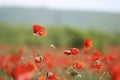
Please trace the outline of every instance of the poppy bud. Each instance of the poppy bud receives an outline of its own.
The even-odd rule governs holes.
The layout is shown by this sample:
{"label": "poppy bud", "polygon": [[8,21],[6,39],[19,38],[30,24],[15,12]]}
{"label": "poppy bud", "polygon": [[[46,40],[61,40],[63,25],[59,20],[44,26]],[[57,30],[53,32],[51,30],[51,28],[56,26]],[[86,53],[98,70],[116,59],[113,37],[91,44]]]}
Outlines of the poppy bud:
{"label": "poppy bud", "polygon": [[43,61],[43,57],[42,56],[39,56],[35,57],[35,62],[37,63],[41,63]]}
{"label": "poppy bud", "polygon": [[53,45],[50,45],[51,48],[55,49],[57,48]]}
{"label": "poppy bud", "polygon": [[46,76],[47,74],[47,77],[49,77],[53,76],[53,73],[51,72],[47,72]]}
{"label": "poppy bud", "polygon": [[43,57],[41,56],[39,57],[41,62],[43,61]]}

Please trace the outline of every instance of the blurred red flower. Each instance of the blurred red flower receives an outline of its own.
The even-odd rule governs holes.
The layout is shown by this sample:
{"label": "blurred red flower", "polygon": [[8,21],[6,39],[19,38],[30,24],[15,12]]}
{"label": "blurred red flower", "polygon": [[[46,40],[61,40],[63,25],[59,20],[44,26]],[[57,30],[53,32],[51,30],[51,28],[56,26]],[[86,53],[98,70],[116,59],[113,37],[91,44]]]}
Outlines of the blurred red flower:
{"label": "blurred red flower", "polygon": [[115,65],[110,72],[111,74],[112,80],[120,80],[120,65]]}
{"label": "blurred red flower", "polygon": [[17,65],[15,64],[18,64],[21,59],[21,55],[17,54],[15,55],[10,56],[10,60],[13,64]]}
{"label": "blurred red flower", "polygon": [[59,80],[61,79],[57,77],[55,73],[48,75],[47,78],[49,80]]}
{"label": "blurred red flower", "polygon": [[84,42],[84,48],[89,49],[93,46],[92,41],[90,38],[86,38]]}
{"label": "blurred red flower", "polygon": [[94,50],[93,53],[93,55],[100,56],[101,54],[102,53],[98,50]]}
{"label": "blurred red flower", "polygon": [[83,69],[86,65],[84,62],[78,61],[73,65],[75,67],[73,68],[79,69]]}
{"label": "blurred red flower", "polygon": [[46,76],[44,75],[40,75],[38,79],[39,80],[46,80]]}
{"label": "blurred red flower", "polygon": [[30,80],[34,75],[33,71],[37,70],[36,69],[36,68],[32,62],[28,62],[27,64],[23,65],[17,65],[14,70],[13,69],[12,75],[15,80]]}
{"label": "blurred red flower", "polygon": [[92,64],[91,67],[93,69],[100,70],[104,67],[103,66],[100,62],[100,64]]}
{"label": "blurred red flower", "polygon": [[66,55],[70,55],[71,54],[76,55],[81,51],[79,49],[75,48],[70,48],[70,50],[65,50],[64,53]]}
{"label": "blurred red flower", "polygon": [[110,55],[103,56],[103,61],[107,63],[110,63],[116,61],[116,62],[120,60],[118,60],[119,58],[117,55],[113,54],[108,54]]}
{"label": "blurred red flower", "polygon": [[65,55],[69,55],[73,53],[70,52],[72,51],[66,50],[64,52]]}
{"label": "blurred red flower", "polygon": [[0,80],[6,80],[4,78],[0,78]]}
{"label": "blurred red flower", "polygon": [[73,55],[75,55],[79,53],[81,51],[79,49],[75,48],[71,48],[70,50]]}
{"label": "blurred red flower", "polygon": [[32,26],[34,34],[39,36],[46,37],[47,33],[44,27],[40,25],[36,24]]}
{"label": "blurred red flower", "polygon": [[90,57],[90,60],[95,61],[100,59],[100,56],[96,55],[94,55]]}
{"label": "blurred red flower", "polygon": [[35,57],[35,62],[37,63],[41,63],[43,61],[43,57],[42,56],[39,56]]}

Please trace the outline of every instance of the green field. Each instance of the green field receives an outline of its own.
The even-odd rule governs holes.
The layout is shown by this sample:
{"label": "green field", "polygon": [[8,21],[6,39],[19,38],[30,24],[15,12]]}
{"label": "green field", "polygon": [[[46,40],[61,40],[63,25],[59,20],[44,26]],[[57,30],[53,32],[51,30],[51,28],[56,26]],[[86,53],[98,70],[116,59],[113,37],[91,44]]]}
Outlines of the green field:
{"label": "green field", "polygon": [[53,44],[58,47],[65,47],[63,46],[70,47],[76,47],[80,48],[82,47],[81,44],[83,44],[84,39],[87,37],[91,38],[92,39],[94,43],[94,47],[98,49],[103,50],[106,46],[113,45],[120,45],[120,34],[119,32],[113,33],[103,31],[92,29],[83,29],[75,28],[72,26],[59,26],[55,25],[51,26],[45,26],[46,29],[48,34],[46,38],[42,38],[40,37],[35,40],[34,41],[34,36],[32,32],[33,32],[32,30],[32,26],[26,25],[17,25],[7,24],[1,23],[0,26],[0,44],[10,44],[15,45],[13,44],[22,45],[32,45],[34,44],[42,46],[42,45]]}

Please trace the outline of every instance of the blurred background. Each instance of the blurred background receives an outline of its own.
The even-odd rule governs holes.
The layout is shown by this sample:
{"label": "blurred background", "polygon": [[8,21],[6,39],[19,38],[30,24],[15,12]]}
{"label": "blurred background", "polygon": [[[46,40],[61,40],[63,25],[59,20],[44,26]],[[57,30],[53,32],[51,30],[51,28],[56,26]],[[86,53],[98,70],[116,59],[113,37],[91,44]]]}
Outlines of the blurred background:
{"label": "blurred background", "polygon": [[[115,50],[119,50],[120,48],[120,0],[0,0],[0,46],[17,46],[15,45],[20,46],[24,45],[31,46],[33,45],[44,46],[51,44],[55,45],[57,47],[75,47],[82,48],[83,46],[83,42],[86,37],[90,37],[92,39],[94,44],[94,48],[104,51],[109,48]],[[45,38],[40,37],[35,40],[33,35],[32,26],[34,24],[38,24],[43,25],[46,29],[48,33],[47,37]]]}

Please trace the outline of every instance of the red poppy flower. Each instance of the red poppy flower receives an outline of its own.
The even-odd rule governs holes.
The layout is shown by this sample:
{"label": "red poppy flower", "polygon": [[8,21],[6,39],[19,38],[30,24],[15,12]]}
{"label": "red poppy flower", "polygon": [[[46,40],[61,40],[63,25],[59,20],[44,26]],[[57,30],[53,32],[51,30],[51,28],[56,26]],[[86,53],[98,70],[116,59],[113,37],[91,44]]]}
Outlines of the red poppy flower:
{"label": "red poppy flower", "polygon": [[44,75],[40,75],[38,80],[46,80],[46,76]]}
{"label": "red poppy flower", "polygon": [[75,48],[71,48],[70,50],[73,55],[75,55],[79,53],[80,52],[79,49]]}
{"label": "red poppy flower", "polygon": [[26,63],[28,64],[22,65],[17,65],[14,70],[13,69],[12,75],[15,80],[29,80],[34,76],[34,72],[36,69],[35,65],[31,62]]}
{"label": "red poppy flower", "polygon": [[59,80],[61,79],[57,77],[55,73],[48,72],[47,79],[50,80]]}
{"label": "red poppy flower", "polygon": [[0,80],[6,80],[4,78],[0,78]]}
{"label": "red poppy flower", "polygon": [[103,66],[100,62],[100,64],[92,64],[91,67],[93,69],[100,70],[104,67]]}
{"label": "red poppy flower", "polygon": [[100,56],[101,54],[102,53],[98,50],[94,50],[93,53],[93,55]]}
{"label": "red poppy flower", "polygon": [[34,34],[40,36],[44,37],[48,34],[47,33],[44,27],[40,25],[36,24],[32,26]]}
{"label": "red poppy flower", "polygon": [[103,61],[108,62],[106,63],[110,63],[112,61],[118,61],[119,57],[117,55],[113,54],[108,54],[110,55],[107,55],[103,57]]}
{"label": "red poppy flower", "polygon": [[86,38],[84,42],[84,48],[89,49],[93,46],[92,41],[90,38]]}
{"label": "red poppy flower", "polygon": [[79,49],[75,48],[70,48],[70,50],[66,50],[65,49],[64,54],[68,55],[72,54],[75,55],[79,53],[80,52]]}
{"label": "red poppy flower", "polygon": [[79,61],[77,62],[73,65],[74,67],[74,68],[78,69],[82,69],[86,66],[84,62]]}
{"label": "red poppy flower", "polygon": [[120,65],[119,64],[114,66],[113,67],[111,71],[110,69],[110,72],[112,80],[120,80]]}
{"label": "red poppy flower", "polygon": [[94,55],[89,58],[93,61],[95,61],[100,59],[100,56],[96,55]]}
{"label": "red poppy flower", "polygon": [[13,55],[10,57],[10,61],[15,64],[19,64],[18,63],[21,59],[21,55],[15,54],[17,55]]}
{"label": "red poppy flower", "polygon": [[66,50],[64,52],[65,55],[69,55],[73,53],[70,52],[72,51]]}

